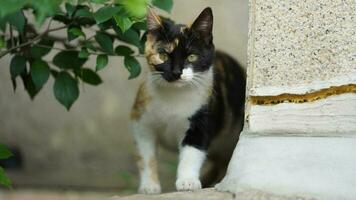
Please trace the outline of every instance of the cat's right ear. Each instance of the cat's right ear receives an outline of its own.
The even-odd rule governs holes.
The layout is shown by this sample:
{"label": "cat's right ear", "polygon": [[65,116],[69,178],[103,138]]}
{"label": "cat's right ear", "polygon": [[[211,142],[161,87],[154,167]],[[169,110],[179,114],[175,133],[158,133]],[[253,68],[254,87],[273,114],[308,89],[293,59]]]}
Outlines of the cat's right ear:
{"label": "cat's right ear", "polygon": [[148,7],[147,12],[147,29],[148,31],[152,31],[156,30],[160,28],[162,24],[161,24],[162,22],[160,17],[155,13],[153,9]]}
{"label": "cat's right ear", "polygon": [[206,43],[210,43],[212,42],[212,38],[213,20],[213,15],[212,10],[209,6],[202,11],[198,17],[194,22],[191,27],[192,30],[199,34],[199,35]]}

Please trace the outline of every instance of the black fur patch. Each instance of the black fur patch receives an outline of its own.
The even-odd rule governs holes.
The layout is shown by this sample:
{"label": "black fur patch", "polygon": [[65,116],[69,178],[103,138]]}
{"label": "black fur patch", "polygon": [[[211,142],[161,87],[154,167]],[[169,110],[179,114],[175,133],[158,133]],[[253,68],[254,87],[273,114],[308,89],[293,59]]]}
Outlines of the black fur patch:
{"label": "black fur patch", "polygon": [[221,52],[216,52],[214,62],[214,91],[210,97],[209,103],[205,105],[190,118],[190,127],[186,134],[186,136],[183,140],[182,145],[190,145],[202,150],[207,150],[211,142],[217,134],[219,134],[224,127],[225,118],[229,116],[225,115],[228,110],[232,112],[232,123],[241,123],[241,128],[242,126],[244,113],[245,91],[245,72],[241,66],[231,57]]}

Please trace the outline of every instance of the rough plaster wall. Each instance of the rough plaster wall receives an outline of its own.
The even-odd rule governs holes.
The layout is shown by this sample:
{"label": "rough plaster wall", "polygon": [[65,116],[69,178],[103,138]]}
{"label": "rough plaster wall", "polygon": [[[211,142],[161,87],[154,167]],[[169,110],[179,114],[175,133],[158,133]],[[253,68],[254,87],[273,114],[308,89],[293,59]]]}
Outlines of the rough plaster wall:
{"label": "rough plaster wall", "polygon": [[334,85],[339,85],[351,83],[356,83],[356,26],[355,22],[356,10],[356,4],[354,0],[331,0],[315,1],[311,0],[295,1],[263,0],[251,0],[251,23],[249,48],[250,68],[250,72],[249,91],[251,95],[274,95],[286,92],[293,93],[304,93],[312,90],[316,90]]}
{"label": "rough plaster wall", "polygon": [[[261,190],[275,194],[290,196],[297,195],[304,198],[321,199],[355,199],[356,195],[354,188],[356,181],[356,174],[354,169],[356,158],[353,154],[355,150],[356,111],[355,93],[333,95],[312,102],[302,101],[295,103],[290,103],[286,101],[262,105],[247,104],[247,122],[230,162],[227,174],[223,180],[216,188],[221,191],[228,191],[236,193],[253,189]],[[248,83],[248,94],[267,99],[269,95],[273,97],[284,93],[299,94],[303,97],[306,92],[315,92],[326,87],[342,85],[349,85],[353,88],[356,82],[355,43],[355,1],[345,0],[326,0],[318,1],[306,0],[300,1],[250,0],[251,7],[250,11]]]}
{"label": "rough plaster wall", "polygon": [[[0,141],[13,146],[18,146],[23,152],[25,159],[25,168],[22,172],[8,171],[14,182],[20,184],[57,185],[85,187],[120,188],[136,188],[137,184],[136,171],[133,158],[134,147],[132,139],[128,131],[129,112],[137,87],[143,76],[138,79],[127,81],[128,73],[121,64],[122,60],[117,58],[111,59],[108,67],[99,73],[105,82],[96,88],[88,85],[81,87],[81,96],[68,113],[55,99],[52,92],[53,80],[50,80],[34,101],[30,100],[20,83],[15,94],[12,90],[9,72],[9,56],[0,60]],[[206,1],[202,0],[176,0],[172,15],[179,22],[192,22],[205,6],[212,6],[215,17],[214,37],[217,48],[225,50],[238,59],[242,63],[246,63],[247,19],[247,1],[241,0]],[[173,188],[175,172],[175,156],[162,150],[163,158],[160,166],[164,188]],[[85,65],[91,67],[95,67],[95,60],[92,60]]]}
{"label": "rough plaster wall", "polygon": [[[303,94],[315,92],[333,86],[356,84],[356,27],[355,23],[356,5],[355,1],[349,0],[333,0],[313,1],[309,0],[297,1],[251,0],[248,60],[249,64],[247,90],[248,94],[254,96],[274,96],[282,94]],[[270,133],[321,134],[327,134],[354,133],[356,129],[354,110],[347,108],[355,106],[354,97],[348,98],[336,97],[336,101],[330,97],[310,103],[299,104],[282,102],[277,105],[265,105],[258,106],[247,103],[247,117],[250,130],[262,134]]]}

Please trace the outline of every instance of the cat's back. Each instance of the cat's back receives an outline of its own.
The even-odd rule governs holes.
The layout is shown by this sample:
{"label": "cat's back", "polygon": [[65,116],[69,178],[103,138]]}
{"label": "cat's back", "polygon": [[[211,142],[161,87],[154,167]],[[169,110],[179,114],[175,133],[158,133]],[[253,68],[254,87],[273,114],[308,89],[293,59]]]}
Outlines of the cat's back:
{"label": "cat's back", "polygon": [[226,157],[222,160],[227,161],[230,159],[233,150],[238,140],[240,131],[241,131],[243,126],[245,91],[245,70],[237,61],[227,54],[221,51],[217,51],[215,55],[213,67],[214,71],[214,81],[213,88],[214,92],[210,102],[210,111],[212,114],[211,120],[214,125],[213,135],[216,136],[211,145],[209,153],[215,157]]}
{"label": "cat's back", "polygon": [[216,92],[216,98],[221,100],[224,107],[228,109],[232,109],[234,116],[240,116],[243,112],[245,97],[246,75],[245,69],[233,58],[228,54],[221,51],[216,51],[214,62],[214,89]]}

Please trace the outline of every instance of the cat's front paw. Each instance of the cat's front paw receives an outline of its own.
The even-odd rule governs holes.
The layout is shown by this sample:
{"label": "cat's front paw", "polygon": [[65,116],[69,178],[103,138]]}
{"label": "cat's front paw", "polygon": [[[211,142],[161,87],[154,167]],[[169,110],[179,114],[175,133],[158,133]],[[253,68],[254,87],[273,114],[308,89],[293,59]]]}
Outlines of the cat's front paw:
{"label": "cat's front paw", "polygon": [[152,184],[147,184],[141,185],[138,191],[139,193],[144,194],[157,194],[161,193],[161,186],[159,184],[155,183],[150,183]]}
{"label": "cat's front paw", "polygon": [[202,188],[201,183],[199,179],[178,179],[176,182],[176,189],[179,191],[192,191],[197,190]]}

